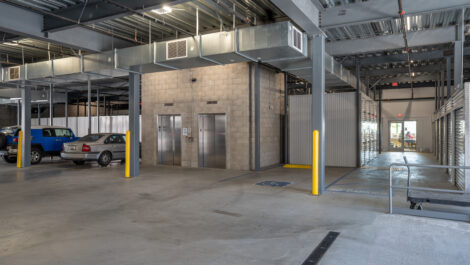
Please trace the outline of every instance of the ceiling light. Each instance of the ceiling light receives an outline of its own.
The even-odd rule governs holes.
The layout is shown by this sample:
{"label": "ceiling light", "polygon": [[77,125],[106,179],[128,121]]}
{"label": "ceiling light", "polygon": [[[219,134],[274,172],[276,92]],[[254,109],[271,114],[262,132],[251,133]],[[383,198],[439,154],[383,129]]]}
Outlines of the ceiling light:
{"label": "ceiling light", "polygon": [[16,42],[6,42],[2,44],[13,46],[17,46],[20,45]]}
{"label": "ceiling light", "polygon": [[414,71],[412,74],[411,72],[411,76],[414,77],[415,75]]}
{"label": "ceiling light", "polygon": [[168,6],[164,6],[161,8],[152,10],[152,12],[162,15],[163,14],[167,14],[172,12],[172,8]]}
{"label": "ceiling light", "polygon": [[23,98],[18,98],[20,97],[16,98],[10,98],[11,101],[20,100]]}

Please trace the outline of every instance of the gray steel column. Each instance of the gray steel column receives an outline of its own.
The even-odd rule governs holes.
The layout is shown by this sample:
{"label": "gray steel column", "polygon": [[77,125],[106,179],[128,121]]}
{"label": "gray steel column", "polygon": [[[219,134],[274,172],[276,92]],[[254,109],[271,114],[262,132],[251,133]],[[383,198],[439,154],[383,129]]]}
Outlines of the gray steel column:
{"label": "gray steel column", "polygon": [[54,85],[50,84],[49,88],[49,125],[52,126],[54,125],[53,120],[54,114],[53,99],[54,101],[53,95],[54,91],[53,86]]}
{"label": "gray steel column", "polygon": [[379,118],[378,125],[378,131],[379,137],[378,135],[379,145],[379,154],[383,153],[382,152],[382,91],[384,90],[380,89],[379,94],[379,109],[378,114]]}
{"label": "gray steel column", "polygon": [[357,167],[361,167],[361,159],[362,137],[362,121],[361,117],[362,111],[361,97],[360,76],[360,61],[356,59],[356,104],[357,108],[356,112],[357,128],[357,137],[356,156],[357,156],[356,165]]}
{"label": "gray steel column", "polygon": [[17,100],[17,125],[20,125],[21,123],[21,105],[20,100]]}
{"label": "gray steel column", "polygon": [[21,107],[22,105],[21,118],[21,129],[23,133],[22,146],[21,153],[22,151],[21,162],[21,166],[22,168],[31,166],[31,93],[30,88],[25,85],[25,81],[21,81],[21,87],[22,85],[21,92],[22,102]]}
{"label": "gray steel column", "polygon": [[284,72],[284,163],[287,164],[289,163],[288,154],[289,156],[288,135],[288,74]]}
{"label": "gray steel column", "polygon": [[444,79],[444,71],[442,71],[440,72],[440,76],[441,86],[440,84],[441,90],[441,106],[445,105],[445,97],[444,90],[445,92]]}
{"label": "gray steel column", "polygon": [[131,151],[130,156],[130,177],[135,177],[140,175],[139,159],[140,149],[140,122],[139,118],[140,112],[140,75],[135,73],[129,73],[129,129],[131,133],[131,139],[125,139],[130,142]]}
{"label": "gray steel column", "polygon": [[106,96],[104,96],[103,99],[104,112],[104,116],[107,116],[107,111],[106,100]]}
{"label": "gray steel column", "polygon": [[318,35],[314,35],[312,39],[312,107],[311,111],[312,119],[312,132],[318,129],[319,133],[319,194],[323,194],[325,187],[325,105],[324,105],[325,89],[325,36],[322,34]]}
{"label": "gray steel column", "polygon": [[464,44],[465,37],[464,33],[465,27],[464,19],[465,9],[462,9],[461,13],[456,25],[457,31],[457,37],[454,43],[454,91],[459,89],[463,89],[463,66]]}
{"label": "gray steel column", "polygon": [[38,116],[37,114],[38,121],[38,125],[41,125],[41,116],[40,112],[41,112],[40,104],[37,105],[38,111]]}
{"label": "gray steel column", "polygon": [[436,80],[435,85],[435,111],[439,110],[438,109],[438,104],[439,100],[438,95],[438,83]]}
{"label": "gray steel column", "polygon": [[260,74],[259,63],[255,63],[254,66],[254,122],[255,140],[254,138],[255,143],[254,146],[255,150],[254,165],[254,170],[259,172],[260,168]]}
{"label": "gray steel column", "polygon": [[92,124],[91,115],[91,83],[90,76],[88,76],[88,93],[87,98],[88,96],[87,103],[88,103],[87,107],[88,111],[87,115],[88,119],[88,134],[91,134],[91,128]]}
{"label": "gray steel column", "polygon": [[68,91],[66,88],[65,95],[65,122],[67,128],[69,123],[68,114]]}
{"label": "gray steel column", "polygon": [[446,70],[447,78],[446,76],[447,88],[447,99],[449,99],[452,94],[451,87],[451,79],[452,81],[451,73],[452,69],[451,68],[451,57],[449,56],[447,57],[446,58]]}
{"label": "gray steel column", "polygon": [[96,109],[97,113],[97,131],[99,134],[100,130],[100,102],[99,89],[97,89],[97,111]]}

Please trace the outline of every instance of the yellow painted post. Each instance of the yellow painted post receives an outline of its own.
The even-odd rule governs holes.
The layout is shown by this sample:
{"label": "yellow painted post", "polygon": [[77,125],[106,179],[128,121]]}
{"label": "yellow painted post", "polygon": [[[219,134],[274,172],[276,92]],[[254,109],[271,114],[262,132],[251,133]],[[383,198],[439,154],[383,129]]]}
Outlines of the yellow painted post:
{"label": "yellow painted post", "polygon": [[22,150],[23,136],[23,132],[20,130],[18,134],[18,138],[17,153],[17,168],[21,168],[22,163],[21,162]]}
{"label": "yellow painted post", "polygon": [[313,135],[312,158],[312,194],[315,195],[319,195],[319,133],[318,129],[313,131]]}
{"label": "yellow painted post", "polygon": [[126,178],[130,178],[130,162],[131,144],[131,133],[128,129],[126,132],[126,147],[125,170],[125,176]]}

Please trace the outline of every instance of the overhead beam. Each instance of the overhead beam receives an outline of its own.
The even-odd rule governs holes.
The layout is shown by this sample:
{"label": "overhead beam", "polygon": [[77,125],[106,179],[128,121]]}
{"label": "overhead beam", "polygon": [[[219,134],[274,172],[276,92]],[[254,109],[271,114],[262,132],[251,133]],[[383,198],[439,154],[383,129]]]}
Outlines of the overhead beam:
{"label": "overhead beam", "polygon": [[[409,69],[406,65],[406,67],[394,68],[383,69],[369,70],[364,70],[364,75],[371,76],[380,76],[387,75],[400,74],[409,73]],[[415,66],[411,68],[412,72],[435,72],[440,71],[447,68],[446,64],[433,64],[435,65],[419,66]],[[464,68],[470,68],[470,62],[466,62],[465,64],[464,62]],[[450,67],[451,70],[454,67]]]}
{"label": "overhead beam", "polygon": [[[407,62],[408,58],[406,53],[401,53],[399,54],[395,54],[379,56],[360,58],[361,65],[363,66],[367,65],[382,64],[398,62]],[[452,50],[445,51],[441,50],[436,50],[434,51],[430,51],[415,53],[410,53],[410,60],[419,61],[423,60],[427,60],[440,59],[454,54]],[[355,61],[352,59],[348,60],[344,60],[342,63],[344,67],[352,67],[355,65]],[[464,55],[470,55],[470,47],[466,47],[464,50]]]}
{"label": "overhead beam", "polygon": [[312,1],[300,0],[292,0],[288,1],[284,0],[271,0],[276,6],[290,18],[308,34],[321,34],[322,32],[319,27],[319,11],[316,5]]}
{"label": "overhead beam", "polygon": [[[338,7],[327,8],[321,12],[321,27],[324,29],[349,25],[388,20],[399,17],[398,12],[398,6],[397,1],[385,0],[376,0],[374,1],[368,1],[364,2],[360,1],[356,1],[356,3],[338,6]],[[410,1],[403,1],[403,8],[407,15],[413,15],[425,13],[440,12],[444,10],[456,9],[470,6],[468,0],[452,0],[440,1],[418,0],[414,0]]]}
{"label": "overhead beam", "polygon": [[[410,81],[410,77],[406,76],[402,76],[404,77],[398,77],[386,78],[382,79],[379,81],[379,85],[394,83],[394,82],[401,83],[409,83]],[[416,82],[425,82],[437,80],[437,75],[435,74],[424,74],[426,75],[422,75],[414,77],[413,78],[413,83]]]}
{"label": "overhead beam", "polygon": [[[350,40],[329,42],[326,47],[327,53],[334,56],[369,53],[378,51],[399,49],[404,47],[403,38],[402,34],[395,34],[391,35],[381,36],[376,37]],[[455,27],[446,27],[444,28],[439,28],[412,32],[408,32],[408,41],[409,47],[425,46],[430,45],[434,45],[455,42]]]}
{"label": "overhead beam", "polygon": [[21,8],[0,2],[0,31],[6,32],[13,34],[59,44],[69,47],[94,52],[100,52],[112,49],[113,48],[121,48],[133,45],[133,43],[114,38],[110,36],[94,31],[80,27],[73,28],[59,32],[49,33],[44,32],[43,23],[43,15]]}
{"label": "overhead beam", "polygon": [[[133,0],[114,0],[118,5],[114,5],[102,0],[89,0],[88,3],[83,2],[81,4],[66,8],[54,13],[55,15],[68,18],[69,19],[75,21],[85,24],[91,24],[100,22],[106,20],[127,16],[132,14],[129,10],[123,9],[119,5],[124,6],[137,12],[146,11],[160,7],[164,4],[170,4],[172,5],[182,3],[189,0],[175,0],[171,1],[165,0],[141,0],[137,1]],[[51,32],[62,30],[73,27],[76,27],[78,23],[73,23],[70,21],[61,20],[54,16],[46,15],[44,18],[44,30]]]}

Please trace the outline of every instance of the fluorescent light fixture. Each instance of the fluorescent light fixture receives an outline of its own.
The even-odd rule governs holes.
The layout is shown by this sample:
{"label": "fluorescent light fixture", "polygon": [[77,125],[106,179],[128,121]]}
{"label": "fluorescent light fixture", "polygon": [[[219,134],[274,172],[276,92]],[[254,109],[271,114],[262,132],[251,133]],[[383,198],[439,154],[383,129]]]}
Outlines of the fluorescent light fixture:
{"label": "fluorescent light fixture", "polygon": [[411,76],[413,76],[414,78],[415,74],[414,71],[413,73],[412,71]]}
{"label": "fluorescent light fixture", "polygon": [[36,101],[32,101],[32,103],[39,103],[44,102],[48,102],[48,100],[34,100]]}
{"label": "fluorescent light fixture", "polygon": [[16,46],[20,45],[16,42],[7,42],[3,43],[3,44],[11,46]]}
{"label": "fluorescent light fixture", "polygon": [[161,15],[170,13],[172,12],[172,8],[168,6],[164,6],[161,8],[157,9],[153,9],[152,12],[156,13]]}
{"label": "fluorescent light fixture", "polygon": [[23,98],[18,98],[20,97],[16,98],[10,98],[11,101],[17,100],[21,100]]}

